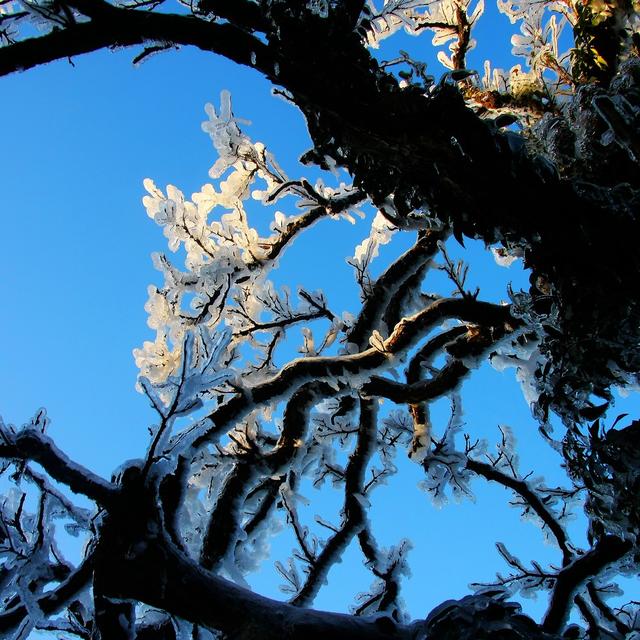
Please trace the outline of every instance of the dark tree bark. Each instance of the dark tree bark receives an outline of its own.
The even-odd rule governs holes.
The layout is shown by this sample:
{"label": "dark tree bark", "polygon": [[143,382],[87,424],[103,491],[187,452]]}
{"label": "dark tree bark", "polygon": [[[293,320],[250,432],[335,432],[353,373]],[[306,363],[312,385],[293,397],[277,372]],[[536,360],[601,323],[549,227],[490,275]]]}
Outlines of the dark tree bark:
{"label": "dark tree bark", "polygon": [[[253,386],[227,386],[225,398],[202,420],[172,440],[163,440],[179,410],[177,397],[162,419],[145,460],[130,465],[119,478],[109,483],[69,460],[35,424],[20,431],[1,425],[0,455],[33,480],[29,462],[38,462],[52,479],[96,502],[99,515],[88,518],[43,480],[36,482],[42,497],[41,517],[28,537],[23,530],[22,501],[10,520],[0,520],[1,541],[20,534],[36,554],[48,544],[42,522],[46,500],[55,500],[92,535],[93,545],[79,568],[40,582],[60,582],[48,592],[35,580],[28,595],[46,617],[68,609],[65,631],[96,640],[175,638],[174,620],[184,620],[232,639],[291,640],[475,639],[552,640],[561,634],[574,601],[595,635],[597,610],[620,639],[629,627],[602,602],[595,579],[618,562],[637,563],[637,425],[603,434],[597,419],[611,399],[611,385],[638,380],[640,349],[638,218],[640,199],[640,64],[610,18],[598,27],[576,24],[577,50],[595,45],[608,64],[598,73],[584,76],[595,63],[583,60],[581,85],[564,111],[543,105],[549,111],[526,139],[468,102],[473,88],[462,68],[471,26],[462,19],[455,71],[428,86],[404,85],[371,55],[363,40],[370,14],[363,0],[330,1],[325,18],[300,1],[200,0],[189,15],[156,12],[158,2],[139,0],[128,6],[97,0],[63,0],[41,7],[50,30],[21,40],[8,30],[27,15],[0,15],[0,76],[104,48],[141,46],[145,54],[171,46],[193,46],[254,69],[283,90],[305,116],[313,146],[302,159],[326,169],[333,164],[346,168],[354,180],[351,193],[327,199],[303,181],[280,185],[271,199],[292,188],[317,204],[288,224],[261,261],[274,261],[297,233],[368,198],[397,229],[418,229],[418,241],[371,285],[360,313],[343,337],[356,353],[298,359]],[[378,567],[377,546],[362,503],[367,490],[366,469],[376,449],[386,446],[376,427],[376,401],[383,397],[410,407],[414,433],[385,433],[392,443],[412,444],[412,453],[429,447],[427,404],[455,390],[470,371],[469,359],[490,354],[501,341],[521,339],[525,328],[541,339],[548,366],[538,372],[539,401],[534,409],[542,424],[554,410],[568,426],[563,452],[577,491],[587,491],[591,549],[578,553],[549,504],[552,497],[494,460],[478,461],[469,442],[457,470],[503,485],[538,516],[562,553],[562,567],[529,575],[516,558],[509,564],[551,590],[550,608],[539,626],[500,592],[481,594],[442,604],[423,620],[404,625],[397,616],[397,567]],[[414,308],[424,275],[449,232],[462,244],[467,237],[521,251],[531,272],[528,308],[481,302],[458,282],[460,299],[423,297],[423,307]],[[284,496],[297,481],[291,465],[314,444],[308,430],[313,406],[334,396],[338,402],[330,433],[356,441],[344,469],[327,467],[345,486],[342,521],[316,553]],[[287,511],[307,573],[288,604],[267,599],[216,575],[215,571],[269,516],[277,504]],[[368,565],[384,587],[361,608],[377,603],[380,616],[345,615],[305,609],[350,541],[357,540]],[[238,448],[208,516],[199,553],[189,553],[178,524],[189,477],[206,448],[214,448],[226,432]],[[255,408],[272,405],[286,399],[281,434],[252,441],[247,427],[242,441],[233,431]],[[287,325],[336,316],[308,296],[312,311],[248,325],[241,333],[274,332],[266,363]],[[0,631],[8,634],[29,623],[32,616],[22,590],[0,611]],[[402,383],[384,376],[394,358],[406,358],[416,348]],[[162,611],[162,622],[136,624],[136,602]],[[444,437],[421,462],[428,473],[430,464],[448,465]],[[85,621],[78,595],[92,586],[94,618]],[[424,365],[444,354],[448,363],[427,377]],[[201,312],[206,317],[225,296],[220,288]],[[613,503],[631,524],[624,529],[607,509]],[[236,514],[258,496],[260,500],[245,522]],[[350,431],[339,422],[346,415],[358,423]],[[456,320],[460,326],[439,331],[444,320]],[[601,255],[615,242],[615,260]],[[594,407],[594,394],[605,402]],[[615,141],[605,146],[604,133]],[[631,9],[619,6],[623,18]]]}

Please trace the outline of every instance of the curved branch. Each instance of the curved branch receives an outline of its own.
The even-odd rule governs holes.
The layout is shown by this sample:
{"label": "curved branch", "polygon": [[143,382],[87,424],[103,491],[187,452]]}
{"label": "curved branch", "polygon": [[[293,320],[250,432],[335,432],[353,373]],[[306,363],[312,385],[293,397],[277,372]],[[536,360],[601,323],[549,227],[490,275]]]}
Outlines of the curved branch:
{"label": "curved branch", "polygon": [[553,514],[544,504],[535,491],[523,480],[512,477],[498,470],[492,465],[469,458],[465,466],[471,471],[482,476],[488,480],[496,482],[510,489],[522,497],[554,535],[557,543],[563,554],[563,563],[566,567],[575,556],[569,545],[566,533]]}
{"label": "curved branch", "polygon": [[[465,333],[454,341],[450,341],[453,330],[435,337],[426,344],[423,350],[429,353],[441,344],[449,344],[448,351],[455,357],[432,378],[422,381],[418,379],[417,382],[401,383],[385,378],[374,376],[362,386],[362,394],[385,397],[397,403],[406,403],[414,406],[440,396],[456,387],[471,369],[461,359],[469,357],[476,358],[517,327],[521,322],[513,318],[508,324],[503,321],[493,325],[488,317],[477,327],[465,328]],[[417,374],[418,362],[415,357],[409,367],[408,375],[412,380]],[[475,302],[470,297],[460,301]]]}
{"label": "curved branch", "polygon": [[273,75],[273,59],[266,46],[262,42],[245,31],[230,24],[216,24],[191,16],[158,13],[120,8],[100,2],[97,10],[86,9],[85,2],[76,1],[75,5],[93,18],[89,21],[75,24],[64,29],[51,31],[45,35],[26,39],[0,48],[0,76],[28,69],[57,60],[112,47],[125,47],[153,42],[167,42],[179,45],[191,45],[203,50],[219,54],[239,64],[260,69],[268,76]]}
{"label": "curved branch", "polygon": [[206,569],[213,570],[229,551],[236,547],[241,529],[240,520],[240,510],[246,499],[251,483],[259,472],[270,477],[283,475],[301,449],[300,443],[304,440],[310,412],[315,403],[320,399],[334,394],[334,390],[329,385],[320,383],[309,383],[304,385],[293,394],[286,407],[283,417],[283,426],[281,435],[272,451],[262,457],[258,451],[252,451],[239,457],[232,471],[228,474],[209,519],[201,551],[200,562]]}
{"label": "curved branch", "polygon": [[575,592],[585,581],[596,576],[610,564],[619,560],[632,549],[633,545],[629,540],[624,540],[612,535],[603,536],[597,543],[596,546],[564,568],[558,574],[550,603],[542,624],[544,630],[551,633],[559,632],[567,617]]}
{"label": "curved branch", "polygon": [[31,460],[40,464],[52,478],[69,487],[73,492],[84,495],[102,505],[109,505],[118,496],[118,490],[116,486],[91,472],[87,469],[71,461],[53,442],[49,437],[31,428],[26,428],[14,434],[6,428],[0,431],[0,457],[16,459],[27,461]]}
{"label": "curved branch", "polygon": [[411,384],[398,383],[390,379],[374,376],[362,386],[362,393],[366,396],[384,397],[398,404],[409,404],[414,405],[438,398],[458,386],[469,370],[463,363],[457,360],[453,360],[440,371],[438,375],[428,380],[418,382]]}
{"label": "curved branch", "polygon": [[228,21],[241,26],[246,29],[264,32],[269,28],[269,24],[266,20],[259,6],[252,2],[245,0],[198,0],[196,12],[204,14],[213,14]]}
{"label": "curved branch", "polygon": [[227,425],[240,419],[256,406],[276,400],[286,394],[294,387],[313,381],[334,381],[359,375],[365,372],[372,372],[388,364],[390,358],[403,355],[431,328],[448,318],[457,318],[463,321],[496,327],[502,326],[502,331],[511,331],[521,322],[510,316],[510,307],[472,300],[447,298],[438,300],[412,316],[401,320],[379,350],[373,347],[356,354],[331,357],[323,356],[296,359],[285,366],[273,378],[252,388],[241,390],[238,394],[215,410],[196,428],[175,444],[181,450],[191,447],[200,447],[218,437]]}
{"label": "curved branch", "polygon": [[376,281],[359,314],[356,322],[349,333],[347,340],[357,345],[359,349],[366,348],[368,338],[373,330],[377,328],[395,293],[414,275],[421,272],[422,267],[431,260],[438,250],[438,242],[445,238],[446,233],[438,231],[427,231],[420,236],[415,244],[394,262],[387,269]]}
{"label": "curved branch", "polygon": [[127,558],[124,553],[107,553],[100,569],[100,585],[103,593],[112,598],[137,600],[210,629],[218,630],[233,637],[239,634],[245,637],[255,636],[263,640],[324,640],[329,637],[344,640],[387,640],[390,636],[397,640],[409,640],[414,637],[413,627],[387,622],[382,626],[375,620],[336,613],[303,609],[258,595],[240,587],[203,569],[166,539],[151,538],[142,543],[126,539],[127,548],[132,551]]}
{"label": "curved branch", "polygon": [[[37,601],[38,606],[45,616],[51,615],[56,613],[69,603],[72,598],[88,585],[93,569],[94,556],[91,552],[76,569],[55,589],[39,597]],[[0,635],[5,636],[20,626],[29,613],[26,606],[19,605],[7,611],[0,613]]]}

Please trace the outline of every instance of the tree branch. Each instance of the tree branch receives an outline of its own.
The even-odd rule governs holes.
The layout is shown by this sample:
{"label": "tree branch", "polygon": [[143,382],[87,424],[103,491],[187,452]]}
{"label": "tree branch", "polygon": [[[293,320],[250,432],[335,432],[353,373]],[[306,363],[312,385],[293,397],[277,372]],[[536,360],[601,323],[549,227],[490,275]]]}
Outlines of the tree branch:
{"label": "tree branch", "polygon": [[112,548],[99,565],[101,591],[110,597],[140,601],[207,628],[221,631],[231,637],[258,637],[262,640],[325,640],[330,637],[346,640],[387,640],[391,636],[396,640],[409,640],[414,637],[412,627],[394,624],[390,620],[382,628],[376,620],[341,614],[303,609],[260,596],[212,574],[196,564],[166,539],[148,538],[141,544],[135,544],[135,540],[124,538],[123,542],[130,550],[128,557],[120,550]]}
{"label": "tree branch", "polygon": [[253,408],[280,398],[294,387],[312,381],[329,381],[373,371],[386,365],[391,356],[399,356],[415,345],[422,335],[438,323],[453,317],[469,322],[496,327],[503,325],[503,331],[510,331],[521,322],[510,316],[510,307],[466,299],[438,299],[424,309],[410,317],[401,320],[384,343],[382,352],[372,347],[360,353],[334,357],[322,356],[296,359],[285,366],[273,378],[250,389],[243,389],[235,396],[215,410],[192,431],[178,440],[174,445],[181,450],[191,447],[199,447],[217,438],[230,423],[240,419]]}
{"label": "tree branch", "polygon": [[363,495],[363,486],[366,468],[375,450],[377,421],[377,402],[369,400],[360,400],[360,420],[356,445],[350,456],[345,472],[343,522],[340,528],[327,542],[309,569],[308,577],[303,586],[291,601],[296,606],[310,606],[327,576],[330,569],[340,558],[353,537],[366,522],[366,512],[361,502]]}
{"label": "tree branch", "polygon": [[273,74],[273,59],[266,46],[261,41],[231,24],[216,24],[195,17],[118,8],[103,2],[95,5],[77,0],[75,4],[83,8],[92,18],[89,22],[77,23],[64,29],[51,31],[45,35],[26,39],[0,48],[0,76],[28,69],[57,60],[112,47],[123,47],[161,41],[182,45],[191,45],[206,51],[220,54],[237,63],[261,69],[267,75]]}
{"label": "tree branch", "polygon": [[196,12],[204,14],[213,14],[247,30],[264,32],[268,30],[269,24],[262,12],[258,4],[245,0],[198,0]]}
{"label": "tree branch", "polygon": [[[401,383],[382,377],[374,376],[362,386],[362,393],[366,395],[385,397],[397,403],[404,403],[415,405],[441,396],[448,391],[456,387],[469,371],[469,367],[463,363],[462,358],[469,357],[476,357],[516,328],[521,323],[514,319],[510,324],[504,323],[496,325],[485,323],[478,327],[468,328],[465,334],[454,341],[450,342],[449,351],[456,356],[432,378],[423,381],[419,380],[411,383]],[[438,336],[424,346],[428,351],[440,343],[444,339]],[[411,369],[412,375],[416,374],[416,364]],[[471,298],[465,298],[470,302],[476,302]]]}
{"label": "tree branch", "polygon": [[[94,557],[93,553],[89,553],[75,571],[70,574],[57,588],[39,597],[37,601],[38,606],[45,616],[59,612],[77,594],[88,585],[92,574]],[[0,634],[7,634],[19,627],[23,621],[29,614],[27,607],[21,604],[0,614]]]}
{"label": "tree branch", "polygon": [[118,496],[118,490],[116,486],[106,481],[85,468],[73,462],[58,448],[49,437],[31,428],[25,428],[15,433],[6,428],[0,431],[0,457],[17,459],[27,461],[31,460],[40,464],[52,478],[69,487],[73,492],[84,495],[102,505],[109,505]]}
{"label": "tree branch", "polygon": [[200,563],[209,570],[213,570],[229,551],[235,548],[238,541],[240,529],[240,510],[246,499],[250,484],[259,473],[269,477],[279,476],[285,473],[296,456],[304,451],[304,444],[310,412],[319,399],[332,395],[336,391],[327,384],[311,382],[301,386],[291,397],[284,411],[282,432],[273,450],[264,455],[257,451],[251,451],[239,456],[234,467],[225,480],[214,509],[210,516],[203,542]]}
{"label": "tree branch", "polygon": [[492,465],[468,458],[465,466],[471,471],[482,476],[488,480],[496,482],[510,489],[522,497],[554,535],[557,543],[563,554],[563,563],[566,567],[575,556],[569,545],[566,533],[553,514],[544,504],[535,491],[523,480],[505,474]]}
{"label": "tree branch", "polygon": [[596,576],[608,565],[619,560],[632,549],[633,545],[629,540],[624,540],[612,535],[606,535],[599,540],[594,548],[572,562],[559,572],[547,611],[542,622],[542,627],[546,632],[555,633],[560,631],[566,619],[576,591],[585,581]]}
{"label": "tree branch", "polygon": [[431,260],[438,250],[438,242],[444,239],[447,233],[439,231],[428,231],[421,234],[416,243],[393,263],[387,269],[376,281],[372,288],[371,294],[367,296],[358,317],[347,338],[348,342],[355,343],[360,350],[367,347],[367,341],[373,330],[379,328],[379,324],[394,294],[404,286],[406,282]]}

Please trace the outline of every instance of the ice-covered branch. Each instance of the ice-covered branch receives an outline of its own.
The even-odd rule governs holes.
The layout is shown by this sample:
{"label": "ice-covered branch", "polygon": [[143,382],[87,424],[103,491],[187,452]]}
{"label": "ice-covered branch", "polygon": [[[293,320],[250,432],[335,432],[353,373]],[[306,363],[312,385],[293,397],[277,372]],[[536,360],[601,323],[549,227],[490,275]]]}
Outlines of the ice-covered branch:
{"label": "ice-covered branch", "polygon": [[[245,535],[249,537],[265,522],[278,497],[280,488],[285,480],[285,476],[279,476],[281,477],[269,478],[259,485],[263,494],[258,507],[246,523],[243,528]],[[247,497],[251,497],[251,491]]]}
{"label": "ice-covered branch", "polygon": [[31,427],[24,428],[15,432],[9,427],[0,425],[0,457],[36,462],[42,466],[52,478],[67,486],[76,493],[82,494],[102,505],[109,505],[119,492],[115,486],[70,460],[53,442],[48,436]]}
{"label": "ice-covered branch", "polygon": [[271,379],[250,388],[240,389],[237,394],[212,412],[193,432],[180,438],[179,448],[198,447],[218,437],[229,424],[240,419],[255,407],[276,400],[296,387],[313,380],[324,381],[335,381],[372,372],[388,364],[389,358],[401,356],[417,342],[432,327],[448,318],[457,318],[461,320],[509,330],[519,322],[511,316],[509,307],[466,299],[439,299],[412,316],[402,319],[393,330],[390,336],[379,345],[356,354],[331,357],[323,356],[298,359],[287,364]]}
{"label": "ice-covered branch", "polygon": [[357,441],[346,468],[344,487],[345,495],[342,516],[342,523],[338,530],[330,538],[309,567],[307,579],[290,602],[298,606],[310,606],[323,583],[332,565],[339,560],[356,533],[365,525],[367,519],[366,502],[363,491],[364,478],[367,466],[375,450],[377,423],[377,408],[374,400],[361,400],[359,425]]}
{"label": "ice-covered branch", "polygon": [[[348,335],[348,341],[356,345],[359,350],[365,347],[373,330],[379,329],[379,324],[389,307],[389,303],[396,292],[400,290],[406,289],[406,282],[417,273],[422,274],[421,268],[433,258],[438,249],[438,242],[447,236],[445,231],[430,230],[420,233],[415,245],[396,260],[386,270],[375,282],[371,288],[371,292],[366,298],[356,321]],[[391,326],[386,329],[390,330],[395,323]]]}
{"label": "ice-covered branch", "polygon": [[209,516],[208,525],[204,537],[200,554],[200,563],[205,569],[214,570],[228,551],[235,548],[241,528],[241,508],[245,501],[251,480],[255,477],[255,471],[252,467],[252,461],[245,458],[249,456],[241,456],[235,463],[232,470],[226,477],[217,497],[215,507]]}
{"label": "ice-covered branch", "polygon": [[[38,597],[35,603],[44,616],[55,614],[68,604],[77,594],[89,585],[93,568],[93,556],[91,551],[78,567],[63,580],[58,587]],[[10,609],[0,613],[0,633],[7,634],[19,627],[30,614],[28,607],[24,604],[19,604]]]}
{"label": "ice-covered branch", "polygon": [[258,4],[247,0],[235,0],[231,2],[228,0],[198,0],[195,4],[195,12],[203,14],[213,14],[234,24],[241,25],[247,29],[263,32],[267,30],[269,24]]}
{"label": "ice-covered branch", "polygon": [[[368,395],[385,397],[397,403],[404,403],[416,405],[438,397],[455,388],[471,369],[467,359],[473,360],[514,329],[519,323],[515,319],[512,324],[501,324],[494,326],[485,324],[478,327],[471,328],[464,334],[451,343],[449,349],[450,353],[455,356],[439,371],[427,380],[420,380],[413,382],[402,383],[378,376],[374,376],[362,386],[362,392]],[[432,342],[430,348],[437,344]],[[475,299],[466,298],[470,301]]]}
{"label": "ice-covered branch", "polygon": [[614,626],[617,632],[623,636],[631,631],[628,625],[624,623],[618,615],[616,615],[603,599],[594,581],[587,582],[587,593],[590,600],[605,620]]}
{"label": "ice-covered branch", "polygon": [[73,4],[77,5],[78,9],[90,17],[89,21],[75,23],[62,29],[54,29],[44,35],[25,39],[0,48],[0,76],[27,69],[56,60],[63,59],[113,46],[129,46],[160,42],[170,42],[176,44],[192,45],[206,51],[218,53],[240,64],[259,67],[265,62],[265,69],[273,69],[273,60],[265,45],[247,32],[229,23],[218,24],[189,16],[120,8],[105,2],[81,2],[77,0]]}
{"label": "ice-covered branch", "polygon": [[345,640],[386,640],[391,632],[399,640],[410,640],[415,632],[414,628],[389,621],[381,626],[375,620],[300,608],[257,595],[209,572],[197,564],[161,535],[149,536],[144,520],[144,505],[137,504],[137,509],[125,520],[116,520],[111,523],[112,531],[103,531],[105,548],[96,569],[101,593],[112,599],[136,600],[207,628],[231,635],[247,633],[249,629],[256,630],[262,640],[320,640],[327,637],[336,637]]}
{"label": "ice-covered branch", "polygon": [[312,226],[318,220],[327,215],[341,213],[356,205],[364,200],[367,196],[360,190],[355,189],[350,193],[329,199],[321,206],[314,207],[299,216],[288,221],[286,227],[277,237],[268,249],[266,259],[269,260],[274,260],[280,255],[283,250],[301,231]]}
{"label": "ice-covered branch", "polygon": [[610,535],[602,537],[593,548],[566,566],[558,573],[548,609],[545,614],[542,625],[545,631],[553,633],[557,632],[562,628],[570,609],[576,590],[588,580],[595,577],[609,565],[616,562],[625,556],[633,547],[632,542]]}
{"label": "ice-covered branch", "polygon": [[358,534],[358,540],[365,559],[367,566],[376,578],[376,582],[371,587],[369,593],[360,594],[358,598],[359,604],[351,609],[355,615],[363,615],[383,612],[387,613],[396,621],[402,619],[403,613],[399,599],[401,580],[403,576],[408,575],[408,567],[406,563],[406,556],[411,547],[411,543],[404,539],[399,545],[390,549],[380,549],[370,529],[370,523],[366,522]]}
{"label": "ice-covered branch", "polygon": [[304,452],[309,413],[314,405],[323,397],[334,393],[334,389],[327,384],[312,382],[301,386],[290,398],[285,409],[280,437],[271,451],[262,452],[250,443],[247,450],[238,455],[232,469],[225,479],[216,501],[215,507],[209,517],[200,555],[200,562],[205,568],[212,569],[237,545],[241,529],[240,522],[242,506],[245,502],[252,483],[259,474],[271,478],[286,474],[293,464],[294,458]]}
{"label": "ice-covered branch", "polygon": [[488,480],[496,482],[510,489],[521,496],[527,505],[531,507],[546,527],[550,530],[562,552],[564,566],[568,565],[575,557],[575,553],[571,548],[565,530],[560,524],[555,514],[547,508],[542,499],[525,480],[509,475],[501,471],[493,465],[468,457],[466,467],[471,471],[482,476]]}

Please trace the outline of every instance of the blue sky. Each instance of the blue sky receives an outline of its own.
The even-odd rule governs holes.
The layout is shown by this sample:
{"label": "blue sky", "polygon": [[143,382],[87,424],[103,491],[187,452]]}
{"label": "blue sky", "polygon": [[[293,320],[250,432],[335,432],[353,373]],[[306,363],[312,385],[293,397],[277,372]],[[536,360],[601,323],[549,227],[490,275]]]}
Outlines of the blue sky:
{"label": "blue sky", "polygon": [[[0,413],[7,422],[23,423],[42,405],[52,418],[51,434],[69,455],[107,477],[126,459],[143,455],[148,441],[147,426],[155,420],[145,398],[134,390],[136,370],[130,351],[152,337],[144,309],[149,283],[160,283],[149,254],[167,249],[161,230],[144,214],[142,179],[150,177],[162,188],[170,182],[189,194],[210,180],[206,172],[216,159],[209,138],[200,129],[205,102],[218,103],[220,90],[231,90],[236,115],[253,121],[246,133],[267,145],[292,177],[304,174],[295,159],[310,146],[302,119],[292,106],[271,95],[271,86],[253,72],[201,52],[184,50],[155,57],[136,69],[131,64],[132,52],[102,52],[49,66],[1,79],[3,99],[0,104],[3,143],[2,198],[3,241],[0,256],[0,333]],[[421,478],[420,469],[402,460],[400,477],[374,494],[373,525],[383,546],[408,536],[415,543],[411,558],[413,573],[404,594],[411,616],[422,616],[445,598],[465,596],[468,582],[490,580],[497,570],[503,570],[493,542],[500,540],[523,559],[559,560],[559,553],[543,544],[540,532],[506,505],[509,495],[499,487],[479,487],[477,501],[433,509],[426,495],[416,487]],[[483,366],[465,386],[467,428],[497,441],[499,424],[512,425],[521,446],[522,468],[549,476],[550,484],[563,480],[558,458],[542,442],[512,372],[502,374]],[[368,233],[370,219],[354,224],[326,220],[282,259],[282,281],[324,289],[334,309],[355,308],[357,292],[344,260]],[[371,581],[352,549],[330,575],[330,583],[315,602],[319,608],[344,609]],[[525,274],[498,268],[484,248],[470,242],[472,277],[481,285],[483,298],[506,299],[506,282],[525,287]],[[268,562],[253,582],[262,593],[276,596],[278,580]],[[484,24],[504,26],[504,51],[508,51],[508,21],[499,15]],[[286,555],[292,543],[285,539],[273,546],[276,557]],[[446,402],[436,412],[442,428],[446,422]],[[537,601],[531,611],[544,611],[544,602]],[[322,503],[328,510],[335,501],[330,495]],[[400,46],[416,46],[407,37]],[[400,249],[389,246],[388,255]]]}

